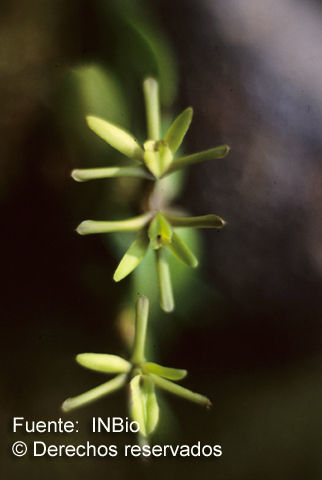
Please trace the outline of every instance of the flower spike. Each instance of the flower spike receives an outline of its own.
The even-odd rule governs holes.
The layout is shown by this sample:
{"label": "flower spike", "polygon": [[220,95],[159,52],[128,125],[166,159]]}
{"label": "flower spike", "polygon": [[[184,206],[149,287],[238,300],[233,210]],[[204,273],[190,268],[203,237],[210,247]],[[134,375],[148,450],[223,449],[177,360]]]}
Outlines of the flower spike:
{"label": "flower spike", "polygon": [[[76,169],[72,171],[72,177],[79,182],[102,178],[132,177],[155,181],[154,198],[158,198],[157,192],[160,185],[158,180],[186,166],[213,159],[225,158],[229,151],[229,147],[224,145],[193,154],[175,157],[191,124],[193,114],[193,110],[190,106],[178,115],[168,129],[165,136],[161,139],[161,129],[159,91],[158,82],[153,78],[147,78],[143,83],[143,90],[145,101],[147,128],[147,140],[141,146],[131,134],[117,126],[103,119],[90,115],[86,117],[89,128],[114,148],[122,153],[132,161],[139,162],[126,166],[86,169]],[[187,265],[194,268],[198,265],[198,260],[178,235],[175,227],[210,228],[222,229],[226,223],[221,217],[213,214],[195,217],[181,217],[162,211],[165,207],[160,200],[148,202],[150,210],[138,216],[118,221],[105,221],[85,220],[78,226],[76,231],[81,235],[113,232],[138,231],[138,236],[129,246],[118,266],[113,277],[114,281],[118,282],[125,278],[141,263],[149,247],[153,249],[155,254],[160,297],[160,304],[164,311],[171,312],[174,308],[174,301],[166,249],[170,250],[175,257]]]}
{"label": "flower spike", "polygon": [[173,382],[183,379],[188,374],[186,370],[165,367],[145,360],[145,345],[148,319],[149,301],[146,297],[140,296],[137,301],[136,306],[135,334],[132,357],[129,361],[115,355],[87,353],[77,355],[76,361],[86,368],[104,373],[120,373],[116,377],[76,397],[70,398],[64,401],[61,408],[64,412],[68,412],[96,401],[118,390],[126,384],[130,384],[130,416],[140,425],[140,434],[144,437],[148,437],[156,429],[159,419],[159,407],[154,387],[158,387],[183,398],[206,407],[211,405],[210,399],[192,391]]}

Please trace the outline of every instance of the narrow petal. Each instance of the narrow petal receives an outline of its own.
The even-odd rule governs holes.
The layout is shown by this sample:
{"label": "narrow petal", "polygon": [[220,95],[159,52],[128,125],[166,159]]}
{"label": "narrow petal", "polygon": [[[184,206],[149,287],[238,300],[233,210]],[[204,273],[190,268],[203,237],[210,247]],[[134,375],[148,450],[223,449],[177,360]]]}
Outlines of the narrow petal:
{"label": "narrow petal", "polygon": [[180,380],[186,377],[187,373],[187,371],[188,370],[165,367],[156,363],[150,362],[146,362],[143,366],[144,372],[151,374],[149,373],[151,373],[170,380],[176,380],[174,381]]}
{"label": "narrow petal", "polygon": [[169,128],[165,136],[165,140],[168,144],[171,151],[174,153],[177,151],[181,144],[187,131],[188,131],[192,119],[193,113],[193,108],[189,107],[183,111],[174,121]]}
{"label": "narrow petal", "polygon": [[71,173],[72,178],[76,181],[82,182],[94,179],[108,178],[123,177],[132,177],[148,179],[154,179],[151,175],[144,167],[140,166],[136,166],[132,167],[109,167],[105,168],[83,169],[74,169]]}
{"label": "narrow petal", "polygon": [[215,228],[219,229],[223,228],[226,224],[225,220],[218,216],[219,215],[212,214],[201,216],[191,217],[187,217],[170,215],[166,214],[165,216],[168,221],[174,226],[179,227],[183,227],[206,228]]}
{"label": "narrow petal", "polygon": [[163,247],[156,251],[156,260],[158,280],[159,287],[160,303],[162,309],[166,312],[170,312],[174,310],[174,303],[172,287],[171,279],[170,274],[169,267],[167,259],[167,253]]}
{"label": "narrow petal", "polygon": [[158,376],[159,375],[151,374],[150,375],[156,386],[176,395],[186,399],[193,402],[197,403],[203,406],[210,407],[212,402],[206,397],[197,393],[193,392],[190,390]]}
{"label": "narrow petal", "polygon": [[81,235],[115,232],[120,231],[137,231],[144,227],[148,222],[152,216],[149,212],[140,216],[127,219],[119,221],[101,221],[85,220],[77,227],[76,231]]}
{"label": "narrow petal", "polygon": [[132,364],[139,364],[145,361],[144,353],[145,349],[145,345],[147,328],[149,308],[149,301],[147,297],[142,294],[137,300],[136,304],[135,327],[135,335],[133,349],[133,354],[131,360]]}
{"label": "narrow petal", "polygon": [[76,355],[76,361],[81,365],[86,368],[96,371],[106,373],[124,373],[129,372],[131,368],[131,364],[127,361],[119,356],[106,354],[86,353]]}
{"label": "narrow petal", "polygon": [[86,405],[91,403],[107,395],[116,391],[122,387],[126,382],[127,378],[127,374],[121,374],[105,383],[86,392],[78,396],[71,398],[69,398],[63,402],[61,408],[64,412],[68,412]]}
{"label": "narrow petal", "polygon": [[189,266],[194,268],[198,266],[198,261],[194,255],[191,251],[184,243],[176,233],[173,233],[171,245],[170,243],[169,248],[176,258],[177,258]]}
{"label": "narrow petal", "polygon": [[146,78],[143,84],[143,88],[145,101],[147,122],[148,138],[151,140],[160,140],[160,112],[159,95],[159,91],[158,82],[153,78]]}
{"label": "narrow petal", "polygon": [[159,409],[154,389],[154,384],[148,376],[137,375],[130,381],[131,403],[130,409],[132,419],[140,424],[140,433],[146,437],[154,431],[157,425],[159,418]]}
{"label": "narrow petal", "polygon": [[160,212],[158,212],[152,221],[148,230],[148,234],[150,241],[150,247],[153,249],[158,249],[163,246],[169,246],[172,240],[173,231],[170,224]]}
{"label": "narrow petal", "polygon": [[110,145],[114,148],[122,153],[126,156],[132,159],[137,160],[142,160],[143,155],[143,151],[135,139],[128,133],[124,130],[116,126],[109,122],[98,117],[92,116],[87,116],[86,119],[88,126],[92,130],[100,137]]}
{"label": "narrow petal", "polygon": [[137,267],[144,257],[147,251],[149,244],[149,239],[146,231],[142,231],[139,235],[130,246],[121,260],[114,274],[113,278],[115,282],[119,282],[127,276]]}
{"label": "narrow petal", "polygon": [[172,163],[166,173],[167,174],[171,173],[177,170],[193,164],[199,163],[208,160],[219,159],[223,158],[229,153],[230,149],[228,145],[222,145],[208,150],[189,155],[181,157],[174,159]]}

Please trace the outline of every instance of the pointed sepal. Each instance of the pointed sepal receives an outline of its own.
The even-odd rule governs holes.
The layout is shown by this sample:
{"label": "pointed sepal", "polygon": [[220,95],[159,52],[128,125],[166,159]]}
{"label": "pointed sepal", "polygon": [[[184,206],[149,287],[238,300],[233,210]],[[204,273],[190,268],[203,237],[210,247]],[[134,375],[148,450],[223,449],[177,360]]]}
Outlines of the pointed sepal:
{"label": "pointed sepal", "polygon": [[185,135],[188,130],[192,119],[193,113],[193,108],[189,107],[183,111],[174,121],[169,128],[165,136],[165,140],[168,144],[168,145],[173,154],[178,150],[183,140]]}
{"label": "pointed sepal", "polygon": [[75,397],[69,398],[64,401],[61,407],[62,411],[67,412],[71,411],[91,403],[107,395],[116,391],[122,387],[126,382],[128,375],[126,374],[120,374],[112,379],[82,394]]}
{"label": "pointed sepal", "polygon": [[86,116],[86,120],[89,127],[94,132],[101,138],[114,148],[126,156],[132,159],[141,161],[143,157],[143,151],[140,146],[134,138],[134,137],[124,130],[117,126],[109,122],[98,117],[89,115],[90,116]]}
{"label": "pointed sepal", "polygon": [[149,245],[149,239],[146,231],[144,229],[138,236],[130,246],[124,255],[119,264],[114,274],[113,279],[115,282],[119,282],[131,273],[139,264],[143,259],[148,249]]}
{"label": "pointed sepal", "polygon": [[169,248],[175,257],[177,258],[187,265],[194,268],[198,266],[198,261],[194,254],[190,250],[176,233],[173,233],[171,244],[170,243]]}
{"label": "pointed sepal", "polygon": [[105,354],[87,353],[77,354],[76,359],[77,363],[86,368],[96,371],[106,373],[125,373],[129,372],[131,368],[131,364],[126,360],[121,357],[115,355]]}
{"label": "pointed sepal", "polygon": [[188,400],[206,407],[211,407],[211,401],[206,397],[200,394],[194,392],[188,389],[159,376],[154,374],[150,374],[150,375],[156,386],[169,392]]}
{"label": "pointed sepal", "polygon": [[217,215],[211,214],[200,216],[192,217],[188,217],[169,215],[168,214],[164,216],[173,226],[178,227],[182,227],[205,228],[212,228],[221,229],[226,225],[226,221]]}
{"label": "pointed sepal", "polygon": [[168,174],[185,167],[194,164],[200,163],[208,160],[219,159],[224,158],[229,152],[231,148],[227,145],[223,145],[221,146],[215,147],[208,150],[185,156],[174,159],[168,170],[164,173]]}
{"label": "pointed sepal", "polygon": [[148,172],[144,166],[135,166],[131,167],[108,167],[104,168],[82,169],[75,169],[70,173],[73,179],[78,182],[83,182],[95,179],[109,178],[126,177],[140,178],[149,179],[153,179],[152,175]]}
{"label": "pointed sepal", "polygon": [[85,220],[78,226],[76,230],[78,234],[83,235],[102,233],[106,233],[122,231],[138,231],[146,225],[150,219],[152,215],[149,213],[141,215],[140,216],[118,221],[103,221]]}

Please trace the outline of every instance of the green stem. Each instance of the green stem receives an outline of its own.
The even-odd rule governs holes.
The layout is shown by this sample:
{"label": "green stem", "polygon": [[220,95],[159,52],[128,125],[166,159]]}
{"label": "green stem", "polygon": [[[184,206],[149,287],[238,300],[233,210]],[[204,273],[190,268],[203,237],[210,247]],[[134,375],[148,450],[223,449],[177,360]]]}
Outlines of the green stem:
{"label": "green stem", "polygon": [[162,378],[157,375],[149,373],[150,375],[156,385],[161,388],[169,392],[186,399],[207,407],[211,406],[210,400],[206,397],[183,387],[163,378]]}
{"label": "green stem", "polygon": [[127,374],[120,374],[111,380],[78,396],[65,400],[61,407],[64,412],[68,412],[75,409],[79,408],[93,402],[121,388],[126,382],[127,378]]}
{"label": "green stem", "polygon": [[142,295],[138,299],[136,303],[136,308],[135,331],[134,346],[133,353],[131,361],[135,364],[140,364],[145,361],[144,353],[145,347],[146,335],[148,318],[149,306],[149,302],[148,298]]}
{"label": "green stem", "polygon": [[155,141],[160,139],[160,114],[159,95],[158,82],[152,78],[148,78],[144,81],[143,86],[144,94],[146,110],[147,127],[148,133],[148,139]]}

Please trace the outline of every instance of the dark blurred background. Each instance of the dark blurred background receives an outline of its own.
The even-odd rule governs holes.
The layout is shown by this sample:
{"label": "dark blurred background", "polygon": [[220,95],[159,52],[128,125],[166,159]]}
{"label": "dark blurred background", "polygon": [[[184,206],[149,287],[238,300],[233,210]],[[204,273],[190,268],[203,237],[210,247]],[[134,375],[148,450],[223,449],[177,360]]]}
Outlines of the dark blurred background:
{"label": "dark blurred background", "polygon": [[[2,320],[3,386],[1,394],[3,478],[106,478],[163,478],[167,475],[237,480],[320,479],[322,474],[321,440],[322,356],[322,249],[321,180],[322,68],[322,6],[320,1],[256,0],[115,1],[2,0],[0,24],[1,166],[0,189],[2,228]],[[81,423],[79,434],[24,436],[10,433],[13,415],[33,419],[58,419],[62,400],[101,383],[103,377],[81,369],[73,360],[75,353],[91,351],[127,354],[118,322],[137,293],[146,293],[129,279],[116,286],[111,278],[123,248],[118,237],[111,241],[100,236],[80,238],[73,231],[84,218],[120,218],[134,209],[142,185],[132,180],[127,183],[109,180],[79,185],[70,180],[70,170],[77,166],[99,166],[123,160],[85,128],[84,114],[98,112],[144,138],[144,117],[141,81],[147,73],[160,77],[164,116],[170,119],[188,104],[194,107],[194,121],[184,144],[188,153],[225,143],[231,146],[229,157],[190,168],[176,202],[194,214],[217,213],[229,222],[223,232],[206,231],[195,241],[201,257],[199,273],[185,271],[176,289],[177,311],[172,315],[155,313],[150,352],[161,363],[189,369],[186,385],[211,397],[214,405],[209,412],[175,398],[164,397],[160,428],[152,442],[222,444],[223,456],[218,459],[156,459],[147,463],[123,459],[13,458],[9,445],[16,440],[44,440],[53,443],[134,443],[134,437],[89,434],[89,419],[93,416],[128,416],[125,391],[70,415]]]}

